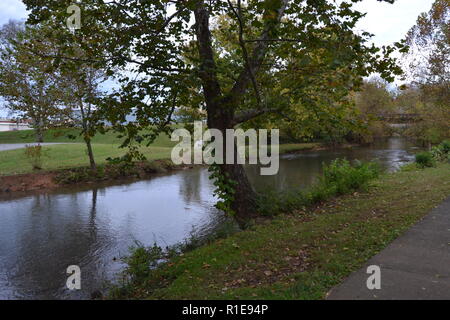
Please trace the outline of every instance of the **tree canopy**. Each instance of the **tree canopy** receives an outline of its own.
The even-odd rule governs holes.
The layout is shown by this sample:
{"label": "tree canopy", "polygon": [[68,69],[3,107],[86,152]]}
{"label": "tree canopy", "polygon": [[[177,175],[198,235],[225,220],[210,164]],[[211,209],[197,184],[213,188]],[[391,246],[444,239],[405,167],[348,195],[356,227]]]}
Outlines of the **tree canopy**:
{"label": "tree canopy", "polygon": [[0,94],[7,102],[6,107],[13,112],[32,120],[37,136],[37,141],[42,142],[42,131],[52,123],[63,121],[64,115],[62,104],[66,91],[62,88],[59,75],[51,60],[41,60],[29,51],[30,47],[48,55],[54,54],[55,50],[54,44],[46,40],[38,41],[37,35],[40,29],[36,27],[25,27],[23,23],[11,21],[1,29],[2,44],[0,50]]}
{"label": "tree canopy", "polygon": [[409,63],[405,69],[409,76],[410,88],[402,94],[399,98],[407,103],[411,111],[420,115],[422,121],[418,122],[407,131],[410,135],[426,143],[437,143],[446,138],[450,135],[450,18],[450,4],[448,0],[435,0],[430,11],[419,16],[416,23],[409,31],[407,35],[407,42],[411,49],[409,53],[403,58]]}

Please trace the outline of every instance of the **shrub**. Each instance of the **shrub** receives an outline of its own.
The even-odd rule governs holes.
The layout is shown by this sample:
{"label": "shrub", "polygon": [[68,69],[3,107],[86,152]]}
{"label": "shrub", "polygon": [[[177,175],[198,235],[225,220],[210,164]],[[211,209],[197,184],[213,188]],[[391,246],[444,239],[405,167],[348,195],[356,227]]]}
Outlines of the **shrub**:
{"label": "shrub", "polygon": [[324,187],[333,189],[333,194],[344,194],[356,189],[364,187],[368,181],[378,176],[380,170],[377,164],[373,162],[365,163],[358,162],[356,166],[352,166],[348,160],[344,159],[336,159],[328,165],[324,165],[323,170],[323,176],[321,180],[321,183]]}
{"label": "shrub", "polygon": [[431,153],[434,160],[442,162],[447,161],[450,159],[450,141],[447,140],[442,142],[439,145],[435,146],[431,149]]}
{"label": "shrub", "polygon": [[435,161],[434,161],[432,153],[424,151],[417,154],[416,153],[415,160],[417,166],[421,168],[432,167],[435,165]]}
{"label": "shrub", "polygon": [[61,172],[55,177],[55,181],[59,184],[72,184],[76,183],[94,181],[103,180],[105,177],[105,170],[103,166],[98,166],[96,171],[92,171],[92,169],[87,167],[73,168],[74,169],[65,170]]}
{"label": "shrub", "polygon": [[87,168],[73,168],[75,169],[66,170],[62,172],[55,177],[55,181],[60,184],[69,184],[83,182],[89,181],[92,179],[91,175],[91,171]]}
{"label": "shrub", "polygon": [[26,145],[25,148],[25,154],[27,158],[32,166],[33,170],[41,170],[42,168],[42,146],[40,145]]}
{"label": "shrub", "polygon": [[137,167],[135,162],[133,162],[128,158],[124,156],[120,158],[107,158],[106,170],[108,174],[108,177],[113,178],[119,178],[135,176],[139,176],[139,171]]}
{"label": "shrub", "polygon": [[165,164],[155,161],[151,161],[153,162],[147,162],[142,164],[142,166],[143,170],[147,173],[163,173],[167,172],[167,170],[165,166]]}
{"label": "shrub", "polygon": [[146,278],[149,274],[151,270],[155,268],[162,259],[164,259],[164,254],[163,249],[155,244],[151,247],[146,248],[141,244],[137,243],[137,246],[130,248],[131,255],[123,259],[127,266],[125,272],[130,278],[129,280],[132,282],[140,282]]}
{"label": "shrub", "polygon": [[442,150],[446,153],[450,153],[450,140],[446,140],[444,141],[439,145]]}

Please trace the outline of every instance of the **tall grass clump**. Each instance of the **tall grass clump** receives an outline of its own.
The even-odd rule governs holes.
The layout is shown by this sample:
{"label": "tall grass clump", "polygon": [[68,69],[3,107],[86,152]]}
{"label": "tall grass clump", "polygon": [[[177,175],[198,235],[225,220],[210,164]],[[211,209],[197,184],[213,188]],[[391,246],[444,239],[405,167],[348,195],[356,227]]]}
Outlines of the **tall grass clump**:
{"label": "tall grass clump", "polygon": [[34,171],[35,170],[40,170],[43,168],[42,161],[42,157],[43,155],[42,150],[42,146],[40,145],[26,145],[25,148],[25,155],[30,163]]}
{"label": "tall grass clump", "polygon": [[435,165],[435,161],[431,152],[424,151],[424,152],[417,153],[415,156],[415,161],[418,167],[423,169],[424,168],[428,167],[432,167]]}
{"label": "tall grass clump", "polygon": [[380,170],[379,165],[374,162],[363,163],[358,161],[353,166],[347,159],[336,159],[327,165],[323,164],[323,173],[316,184],[306,190],[282,192],[265,192],[260,195],[258,202],[258,208],[260,213],[266,215],[275,215],[281,213],[286,213],[312,205],[325,200],[331,197],[352,192],[359,189],[365,189],[369,181],[379,176]]}

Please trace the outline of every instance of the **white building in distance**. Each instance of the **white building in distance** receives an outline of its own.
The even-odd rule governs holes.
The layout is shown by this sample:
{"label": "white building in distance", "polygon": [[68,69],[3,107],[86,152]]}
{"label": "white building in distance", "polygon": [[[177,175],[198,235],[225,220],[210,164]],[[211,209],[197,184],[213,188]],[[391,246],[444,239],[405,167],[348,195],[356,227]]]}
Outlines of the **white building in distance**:
{"label": "white building in distance", "polygon": [[0,118],[0,132],[5,131],[11,131],[24,130],[28,130],[32,129],[27,122],[20,121],[8,119],[4,119]]}

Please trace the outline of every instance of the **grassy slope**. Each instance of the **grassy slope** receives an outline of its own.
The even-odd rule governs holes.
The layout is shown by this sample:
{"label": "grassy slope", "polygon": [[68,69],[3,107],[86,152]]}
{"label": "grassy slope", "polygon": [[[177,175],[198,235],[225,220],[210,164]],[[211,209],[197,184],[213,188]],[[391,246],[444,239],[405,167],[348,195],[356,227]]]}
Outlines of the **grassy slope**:
{"label": "grassy slope", "polygon": [[[43,170],[52,170],[89,165],[85,147],[77,129],[54,129],[46,131],[43,141],[48,142],[71,143],[66,145],[44,146],[43,166]],[[106,162],[106,158],[110,157],[114,158],[123,155],[127,149],[119,149],[120,143],[123,139],[117,138],[117,133],[109,132],[104,135],[98,134],[93,139],[93,145],[94,153],[97,163],[101,164]],[[21,149],[0,152],[0,175],[8,175],[32,172],[31,166]],[[165,159],[170,158],[171,148],[177,143],[171,141],[167,135],[160,135],[150,147],[143,147],[141,150],[148,160]],[[0,132],[0,144],[5,143],[29,143],[34,142],[34,135],[33,130],[27,130],[25,131],[18,131]],[[280,146],[280,152],[282,153],[308,149],[318,146],[318,144],[310,143],[303,143],[301,144],[286,144]],[[70,134],[77,137],[74,141],[66,136]]]}
{"label": "grassy slope", "polygon": [[370,191],[341,197],[336,200],[327,202],[313,211],[282,215],[267,223],[198,249],[176,258],[155,273],[154,277],[143,283],[142,287],[135,288],[130,296],[139,298],[188,299],[321,299],[331,287],[338,284],[348,275],[362,266],[366,260],[378,252],[437,205],[450,194],[450,163],[434,168],[385,175],[371,183]]}

